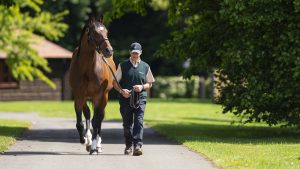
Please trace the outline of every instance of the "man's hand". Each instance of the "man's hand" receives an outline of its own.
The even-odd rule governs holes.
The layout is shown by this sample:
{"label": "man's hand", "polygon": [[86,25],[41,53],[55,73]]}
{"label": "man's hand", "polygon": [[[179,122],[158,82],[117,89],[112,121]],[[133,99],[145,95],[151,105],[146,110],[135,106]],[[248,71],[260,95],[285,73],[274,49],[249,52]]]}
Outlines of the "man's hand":
{"label": "man's hand", "polygon": [[122,89],[121,93],[124,98],[129,98],[130,96],[131,95],[129,90],[127,89]]}
{"label": "man's hand", "polygon": [[133,86],[134,91],[137,92],[141,92],[143,90],[143,86],[141,85],[137,85]]}

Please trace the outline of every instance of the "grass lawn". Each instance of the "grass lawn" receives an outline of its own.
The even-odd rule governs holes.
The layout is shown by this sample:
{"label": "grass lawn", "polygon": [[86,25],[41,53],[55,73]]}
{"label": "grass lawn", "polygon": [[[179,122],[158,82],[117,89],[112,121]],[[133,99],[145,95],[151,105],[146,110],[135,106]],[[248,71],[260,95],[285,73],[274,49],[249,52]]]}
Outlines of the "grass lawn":
{"label": "grass lawn", "polygon": [[[220,114],[221,107],[210,103],[206,101],[188,100],[149,100],[146,110],[145,117],[145,122],[161,133],[178,142],[203,155],[208,159],[212,160],[216,165],[222,168],[232,168],[236,169],[241,168],[265,169],[263,168],[281,169],[300,168],[300,136],[292,129],[284,129],[276,127],[268,127],[262,124],[249,124],[247,125],[231,124],[233,117],[229,115]],[[39,112],[42,116],[53,117],[75,117],[72,102],[0,102],[0,111]],[[105,118],[108,120],[120,120],[118,101],[110,101],[108,105]]]}
{"label": "grass lawn", "polygon": [[31,124],[30,122],[19,121],[11,120],[4,120],[0,119],[0,154],[4,152],[15,140],[18,135],[19,135],[28,128]]}

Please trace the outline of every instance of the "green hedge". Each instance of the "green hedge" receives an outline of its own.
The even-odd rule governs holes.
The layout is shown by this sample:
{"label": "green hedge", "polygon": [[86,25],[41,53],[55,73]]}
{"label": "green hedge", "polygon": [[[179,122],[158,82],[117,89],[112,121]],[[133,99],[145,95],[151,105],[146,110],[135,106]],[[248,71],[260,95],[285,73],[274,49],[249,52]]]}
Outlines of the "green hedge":
{"label": "green hedge", "polygon": [[[197,76],[192,76],[190,80],[186,80],[179,76],[158,76],[154,78],[156,80],[151,90],[151,97],[156,98],[194,98],[198,97],[198,93],[199,85],[200,78]],[[209,89],[210,79],[206,80],[206,98],[209,98]]]}

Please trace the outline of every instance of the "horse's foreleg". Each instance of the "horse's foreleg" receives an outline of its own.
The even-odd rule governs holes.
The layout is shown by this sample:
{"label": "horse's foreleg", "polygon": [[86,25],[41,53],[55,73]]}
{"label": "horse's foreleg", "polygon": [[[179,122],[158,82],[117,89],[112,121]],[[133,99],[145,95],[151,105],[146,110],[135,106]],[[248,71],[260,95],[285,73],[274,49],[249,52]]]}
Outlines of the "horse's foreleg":
{"label": "horse's foreleg", "polygon": [[101,129],[101,123],[104,117],[104,114],[100,108],[96,108],[98,109],[95,109],[95,116],[93,118],[92,123],[93,127],[92,144],[90,154],[97,154],[102,152],[101,141],[102,141],[99,133]]}
{"label": "horse's foreleg", "polygon": [[101,133],[101,128],[102,122],[104,118],[104,108],[103,110],[101,106],[101,112],[100,110],[99,114],[100,112],[99,117],[98,131],[97,135],[96,148],[98,152],[98,153],[102,153],[102,148],[101,143],[102,141],[100,133]]}
{"label": "horse's foreleg", "polygon": [[100,102],[100,109],[101,109],[99,113],[100,113],[99,118],[99,124],[98,133],[97,140],[97,144],[96,149],[97,147],[98,152],[102,152],[102,148],[101,143],[102,142],[101,135],[101,130],[102,122],[104,118],[105,112],[105,108],[107,104],[108,100],[108,93],[105,93],[102,98]]}
{"label": "horse's foreleg", "polygon": [[83,101],[79,99],[76,99],[75,102],[74,106],[75,108],[76,116],[77,120],[76,127],[78,131],[80,139],[80,143],[84,144],[85,142],[84,136],[83,135],[84,129],[84,125],[82,121],[82,113]]}
{"label": "horse's foreleg", "polygon": [[97,106],[95,106],[94,115],[92,122],[93,128],[92,145],[90,154],[94,154],[102,152],[101,142],[102,140],[100,135],[101,131],[101,125],[104,118],[104,110],[107,103],[108,96],[106,93],[104,96],[103,94],[100,100],[98,105],[97,103]]}
{"label": "horse's foreleg", "polygon": [[92,142],[92,138],[90,123],[90,110],[88,106],[87,107],[87,103],[85,103],[83,107],[83,111],[86,121],[86,129],[85,138],[86,150],[89,152],[91,148]]}
{"label": "horse's foreleg", "polygon": [[94,109],[94,115],[92,121],[93,130],[92,139],[92,144],[90,154],[95,154],[99,153],[97,151],[97,138],[99,126],[100,121],[99,120],[99,105],[96,105]]}

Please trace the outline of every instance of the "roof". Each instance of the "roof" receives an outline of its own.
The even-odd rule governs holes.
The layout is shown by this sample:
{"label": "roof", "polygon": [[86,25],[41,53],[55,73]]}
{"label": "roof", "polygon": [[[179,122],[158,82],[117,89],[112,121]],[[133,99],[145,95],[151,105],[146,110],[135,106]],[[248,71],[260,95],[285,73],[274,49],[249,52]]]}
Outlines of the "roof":
{"label": "roof", "polygon": [[[34,40],[38,43],[32,45],[33,48],[38,51],[39,55],[43,57],[44,58],[62,58],[71,59],[72,57],[72,52],[52,42],[42,38],[36,38],[36,40]],[[4,52],[0,51],[0,59],[6,58],[6,54]]]}

